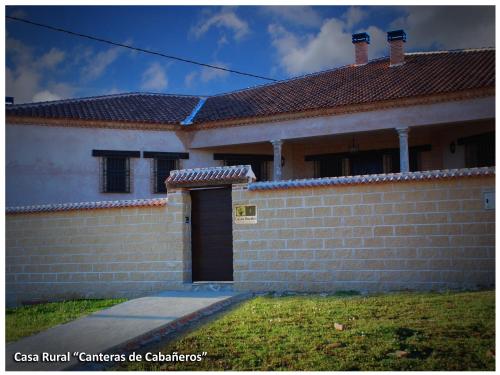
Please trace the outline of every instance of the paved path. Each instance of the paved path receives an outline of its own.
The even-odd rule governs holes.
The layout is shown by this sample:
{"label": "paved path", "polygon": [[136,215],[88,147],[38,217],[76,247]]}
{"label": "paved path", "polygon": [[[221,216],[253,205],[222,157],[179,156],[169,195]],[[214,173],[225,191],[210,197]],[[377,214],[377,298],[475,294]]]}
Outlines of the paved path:
{"label": "paved path", "polygon": [[33,363],[18,363],[14,361],[13,357],[16,352],[27,354],[40,354],[44,352],[52,354],[63,354],[69,352],[101,353],[112,352],[121,348],[132,342],[170,325],[175,321],[183,322],[195,316],[195,312],[208,311],[212,308],[228,301],[237,294],[232,292],[191,291],[189,292],[165,292],[153,296],[134,299],[68,323],[51,328],[36,335],[19,340],[6,346],[6,370],[64,370],[79,364],[78,360],[72,356],[70,362],[60,362],[44,363],[40,361]]}

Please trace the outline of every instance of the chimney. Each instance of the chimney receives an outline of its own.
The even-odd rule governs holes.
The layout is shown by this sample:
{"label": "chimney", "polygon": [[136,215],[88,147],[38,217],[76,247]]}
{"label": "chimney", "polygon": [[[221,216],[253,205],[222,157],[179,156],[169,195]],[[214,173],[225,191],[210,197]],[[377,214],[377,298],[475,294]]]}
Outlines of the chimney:
{"label": "chimney", "polygon": [[404,44],[406,41],[406,33],[402,30],[396,30],[387,32],[387,39],[389,43],[390,53],[390,66],[396,66],[400,65],[404,63]]}
{"label": "chimney", "polygon": [[363,65],[368,63],[368,45],[370,42],[370,37],[367,33],[363,32],[363,33],[352,34],[352,42],[355,46],[355,65]]}

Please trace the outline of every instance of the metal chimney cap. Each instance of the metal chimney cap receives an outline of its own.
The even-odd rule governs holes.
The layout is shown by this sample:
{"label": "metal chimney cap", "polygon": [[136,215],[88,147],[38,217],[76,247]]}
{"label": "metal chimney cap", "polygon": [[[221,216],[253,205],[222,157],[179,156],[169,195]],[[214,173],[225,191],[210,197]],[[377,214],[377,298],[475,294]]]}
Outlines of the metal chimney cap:
{"label": "metal chimney cap", "polygon": [[390,41],[401,40],[404,42],[406,42],[406,34],[404,30],[400,29],[401,30],[396,30],[387,32],[387,40]]}
{"label": "metal chimney cap", "polygon": [[370,41],[370,37],[368,33],[364,32],[362,33],[360,33],[352,34],[352,43],[354,44],[362,42],[367,42],[369,45]]}

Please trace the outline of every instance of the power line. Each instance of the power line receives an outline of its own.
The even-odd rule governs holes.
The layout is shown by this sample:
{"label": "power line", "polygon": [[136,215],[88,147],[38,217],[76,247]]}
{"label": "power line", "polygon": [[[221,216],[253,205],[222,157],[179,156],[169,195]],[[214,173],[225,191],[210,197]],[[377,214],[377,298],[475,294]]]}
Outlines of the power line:
{"label": "power line", "polygon": [[72,35],[112,45],[159,56],[187,63],[228,72],[260,79],[271,81],[278,81],[275,79],[244,72],[213,65],[199,62],[192,60],[174,56],[165,54],[158,52],[115,42],[101,38],[89,35],[79,33],[64,29],[59,28],[52,26],[35,22],[29,20],[11,16],[5,16],[9,19],[26,23],[32,25]]}

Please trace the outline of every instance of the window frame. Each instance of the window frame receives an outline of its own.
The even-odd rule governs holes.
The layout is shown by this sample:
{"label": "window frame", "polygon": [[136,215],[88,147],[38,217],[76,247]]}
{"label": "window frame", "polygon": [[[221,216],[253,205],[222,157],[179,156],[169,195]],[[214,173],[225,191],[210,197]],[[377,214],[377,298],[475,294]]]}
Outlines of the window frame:
{"label": "window frame", "polygon": [[[128,194],[133,192],[133,169],[132,167],[133,163],[131,159],[140,157],[140,151],[109,150],[94,150],[92,152],[92,157],[99,157],[99,178],[100,192],[108,194]],[[124,161],[123,176],[124,179],[123,184],[123,189],[114,189],[110,188],[109,179],[110,181],[109,171],[110,169],[108,164],[111,159],[120,159]]]}
{"label": "window frame", "polygon": [[[457,144],[464,147],[464,165],[466,168],[485,167],[490,167],[495,166],[495,132],[487,132],[457,139]],[[491,151],[491,155],[487,154]]]}
{"label": "window frame", "polygon": [[[189,153],[181,152],[175,152],[153,151],[143,151],[143,158],[147,158],[151,159],[150,189],[152,194],[164,194],[168,193],[164,180],[160,182],[158,179],[158,160],[169,160],[174,163],[173,168],[167,173],[169,174],[171,170],[178,169],[180,168],[180,159],[189,159]],[[166,191],[160,191],[159,186],[164,186]]]}
{"label": "window frame", "polygon": [[259,168],[251,168],[256,175],[258,181],[268,181],[272,180],[273,170],[273,164],[274,156],[265,154],[234,154],[214,153],[214,160],[222,160],[224,165],[224,166],[245,165],[251,165],[259,164]]}
{"label": "window frame", "polygon": [[[151,190],[153,194],[166,194],[168,191],[165,182],[166,178],[168,178],[170,171],[174,170],[179,169],[179,159],[174,159],[161,157],[152,158],[152,167]],[[162,181],[159,180],[158,165],[158,161],[169,161],[173,163],[172,168],[168,169],[169,172],[163,173],[163,177]],[[161,185],[162,189],[159,189]]]}
{"label": "window frame", "polygon": [[[131,170],[130,166],[131,162],[129,157],[119,156],[107,156],[101,158],[102,181],[101,188],[101,193],[114,193],[119,194],[132,192],[131,187]],[[123,189],[118,189],[111,187],[112,183],[110,181],[111,178],[116,179],[116,176],[110,176],[110,170],[109,165],[111,160],[124,160],[123,176],[118,176],[124,179],[123,184]]]}
{"label": "window frame", "polygon": [[[356,159],[356,156],[364,155],[365,157],[369,155],[379,158],[382,169],[379,173],[395,173],[399,172],[399,148],[385,149],[363,150],[354,153],[350,152],[345,152],[328,154],[312,155],[305,156],[304,161],[314,161],[314,178],[334,177],[347,176],[352,174],[355,169],[353,163]],[[432,149],[431,145],[422,145],[420,146],[413,146],[409,148],[410,156],[410,165],[411,171],[416,171],[421,169],[421,152],[428,151]],[[334,173],[330,172],[337,171]]]}

